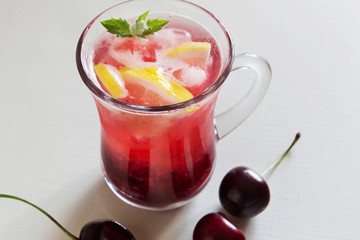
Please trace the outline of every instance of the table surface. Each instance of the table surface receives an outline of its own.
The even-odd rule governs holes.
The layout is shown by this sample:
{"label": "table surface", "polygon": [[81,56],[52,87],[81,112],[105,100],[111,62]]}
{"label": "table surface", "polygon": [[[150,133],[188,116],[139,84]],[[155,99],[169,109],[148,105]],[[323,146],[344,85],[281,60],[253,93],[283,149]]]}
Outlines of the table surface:
{"label": "table surface", "polygon": [[[79,36],[86,24],[100,11],[116,3],[115,0],[104,1],[86,0],[36,0],[30,1],[0,0],[0,70],[1,76],[0,99],[0,192],[17,195],[37,204],[49,212],[72,233],[77,235],[84,224],[92,219],[105,218],[117,220],[131,230],[138,240],[176,240],[191,239],[193,229],[198,220],[209,212],[222,211],[244,231],[250,240],[359,239],[360,203],[360,47],[360,2],[355,0],[281,1],[222,0],[218,1],[193,0],[218,16],[231,32],[238,53],[248,52],[260,54],[270,62],[273,72],[272,83],[263,101],[252,115],[240,126],[217,144],[217,165],[210,183],[192,202],[179,209],[163,212],[152,212],[134,208],[117,199],[104,183],[100,166],[99,147],[100,129],[96,108],[90,93],[80,79],[75,64],[75,48]],[[281,156],[299,130],[303,136],[290,154],[267,180],[271,190],[271,202],[263,213],[247,221],[233,218],[221,208],[217,193],[221,178],[233,167],[243,165],[261,172]],[[51,239],[55,240],[66,239],[65,235],[44,216],[25,204],[7,199],[0,199],[0,239]],[[237,94],[238,83],[230,78],[221,91],[217,112],[224,110]]]}

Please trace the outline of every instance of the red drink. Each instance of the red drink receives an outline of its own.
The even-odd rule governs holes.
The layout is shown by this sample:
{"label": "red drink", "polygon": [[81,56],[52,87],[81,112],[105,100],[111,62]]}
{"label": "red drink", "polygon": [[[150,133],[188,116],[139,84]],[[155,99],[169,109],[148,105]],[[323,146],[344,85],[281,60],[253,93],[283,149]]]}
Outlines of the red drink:
{"label": "red drink", "polygon": [[[187,1],[170,0],[126,0],[102,12],[89,23],[81,35],[77,46],[76,55],[77,66],[82,79],[93,95],[98,109],[102,128],[102,163],[106,181],[115,194],[128,203],[142,208],[162,210],[181,206],[193,197],[204,187],[213,170],[215,155],[215,142],[228,134],[247,118],[260,102],[265,94],[271,80],[271,69],[265,60],[253,54],[242,54],[235,56],[231,37],[221,22],[212,14],[205,9]],[[214,107],[221,86],[231,71],[238,69],[252,69],[256,74],[256,80],[247,94],[239,101],[234,103],[230,109],[214,118]],[[115,37],[105,31],[103,26],[115,34],[125,37],[130,31],[130,36],[144,37],[144,33],[161,28],[166,21],[156,20],[149,27],[145,12],[135,20],[134,16],[149,9],[151,19],[158,18],[170,21],[163,30],[147,36],[148,40]],[[111,30],[114,26],[127,29],[121,29],[121,33]],[[134,25],[124,24],[125,18]],[[160,23],[157,28],[153,26]]]}
{"label": "red drink", "polygon": [[[123,200],[142,207],[163,209],[187,201],[200,191],[208,180],[213,168],[215,153],[215,143],[216,139],[213,122],[214,106],[217,94],[214,94],[184,110],[145,113],[119,109],[111,106],[99,99],[95,98],[100,117],[102,128],[102,152],[103,168],[107,182],[114,192]],[[221,59],[218,46],[212,35],[202,26],[190,20],[177,16],[172,16],[171,20],[166,27],[153,35],[149,35],[147,40],[135,38],[126,38],[120,39],[107,33],[103,36],[95,48],[94,65],[102,63],[109,69],[139,69],[144,69],[150,67],[158,67],[166,77],[176,81],[195,97],[212,85],[218,79],[221,63]],[[119,100],[132,104],[143,105],[163,105],[174,104],[170,98],[164,100],[163,94],[154,93],[145,86],[139,86],[138,82],[125,81],[125,92]],[[199,50],[199,54],[186,55],[186,60],[180,52],[180,58],[167,58],[165,53],[187,42],[205,43],[211,46],[208,56]],[[98,80],[104,91],[110,92],[101,80]]]}
{"label": "red drink", "polygon": [[113,189],[128,201],[144,206],[159,208],[190,199],[200,190],[208,179],[213,167],[215,155],[215,140],[213,122],[213,107],[211,102],[203,106],[189,116],[174,116],[177,114],[170,114],[159,121],[157,116],[150,116],[142,115],[136,116],[132,114],[115,112],[97,102],[99,112],[102,125],[102,154],[103,166],[106,177]]}

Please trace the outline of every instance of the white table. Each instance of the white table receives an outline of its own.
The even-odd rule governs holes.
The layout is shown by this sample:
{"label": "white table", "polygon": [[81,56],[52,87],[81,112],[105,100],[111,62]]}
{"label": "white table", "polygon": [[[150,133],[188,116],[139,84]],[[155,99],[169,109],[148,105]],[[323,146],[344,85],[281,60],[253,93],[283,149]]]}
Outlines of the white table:
{"label": "white table", "polygon": [[[0,0],[0,71],[1,75],[0,98],[0,192],[18,195],[39,205],[49,212],[73,234],[78,235],[83,225],[92,219],[105,218],[117,220],[131,230],[138,240],[190,240],[195,223],[205,214],[222,210],[217,194],[220,181],[227,171],[238,165],[245,165],[261,172],[282,154],[299,130],[303,136],[291,153],[268,179],[272,195],[270,205],[262,214],[248,221],[230,219],[244,230],[249,240],[285,240],[322,239],[347,240],[360,238],[360,64],[360,4],[357,0],[280,1],[236,1],[232,0],[212,1],[199,0],[193,1],[208,9],[221,19],[232,34],[238,52],[253,52],[263,56],[270,62],[273,70],[273,79],[266,97],[249,119],[217,145],[217,167],[210,182],[202,193],[188,205],[176,210],[164,212],[151,212],[130,207],[114,196],[102,179],[99,151],[100,128],[96,108],[90,93],[80,79],[75,64],[75,48],[79,35],[87,23],[100,11],[116,3],[118,1],[72,0],[36,0],[30,1]],[[29,206],[12,200],[0,199],[0,239],[64,240],[66,236],[44,216]],[[224,87],[218,109],[227,106],[235,81],[229,81]]]}

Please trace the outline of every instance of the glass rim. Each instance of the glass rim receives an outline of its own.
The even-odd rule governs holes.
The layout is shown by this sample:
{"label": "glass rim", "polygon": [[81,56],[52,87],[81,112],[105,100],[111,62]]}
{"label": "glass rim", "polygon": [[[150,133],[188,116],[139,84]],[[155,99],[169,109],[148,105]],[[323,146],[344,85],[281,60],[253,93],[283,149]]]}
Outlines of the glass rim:
{"label": "glass rim", "polygon": [[220,74],[220,75],[214,83],[200,94],[186,101],[181,102],[169,105],[159,106],[149,106],[137,105],[125,102],[117,99],[108,94],[94,84],[92,80],[88,76],[84,68],[82,63],[82,59],[81,55],[83,42],[89,30],[97,19],[103,14],[113,8],[125,3],[129,2],[138,1],[136,0],[126,0],[112,6],[103,11],[94,18],[85,28],[80,36],[76,49],[76,60],[77,68],[82,79],[85,84],[94,95],[106,102],[118,108],[126,110],[141,112],[160,112],[169,111],[187,108],[201,101],[206,98],[217,90],[223,83],[231,71],[234,58],[234,48],[232,39],[227,29],[222,23],[216,16],[206,9],[198,5],[188,1],[184,0],[179,0],[181,1],[194,6],[200,9],[206,13],[215,20],[222,30],[228,42],[229,49],[227,59],[224,70]]}

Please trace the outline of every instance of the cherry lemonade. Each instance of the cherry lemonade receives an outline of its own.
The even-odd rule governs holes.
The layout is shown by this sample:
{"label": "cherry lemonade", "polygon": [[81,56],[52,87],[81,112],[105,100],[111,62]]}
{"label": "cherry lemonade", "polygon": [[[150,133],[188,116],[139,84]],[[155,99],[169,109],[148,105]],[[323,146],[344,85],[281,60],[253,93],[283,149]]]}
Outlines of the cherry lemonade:
{"label": "cherry lemonade", "polygon": [[[213,122],[214,106],[218,92],[188,108],[175,111],[166,111],[153,113],[120,109],[107,104],[95,97],[102,127],[102,162],[106,180],[114,192],[122,199],[131,204],[147,208],[163,209],[168,206],[189,200],[203,188],[212,171],[215,157],[215,135]],[[201,25],[185,17],[174,15],[166,18],[171,21],[161,30],[142,39],[137,37],[124,38],[105,32],[100,38],[95,47],[93,62],[99,84],[103,90],[113,97],[130,104],[149,106],[161,106],[173,104],[190,99],[200,94],[210,87],[218,79],[221,63],[220,50],[212,35]],[[117,93],[110,84],[106,83],[109,73],[121,88]],[[160,87],[157,82],[159,78],[168,81]],[[169,83],[176,89],[175,93],[166,87]]]}

